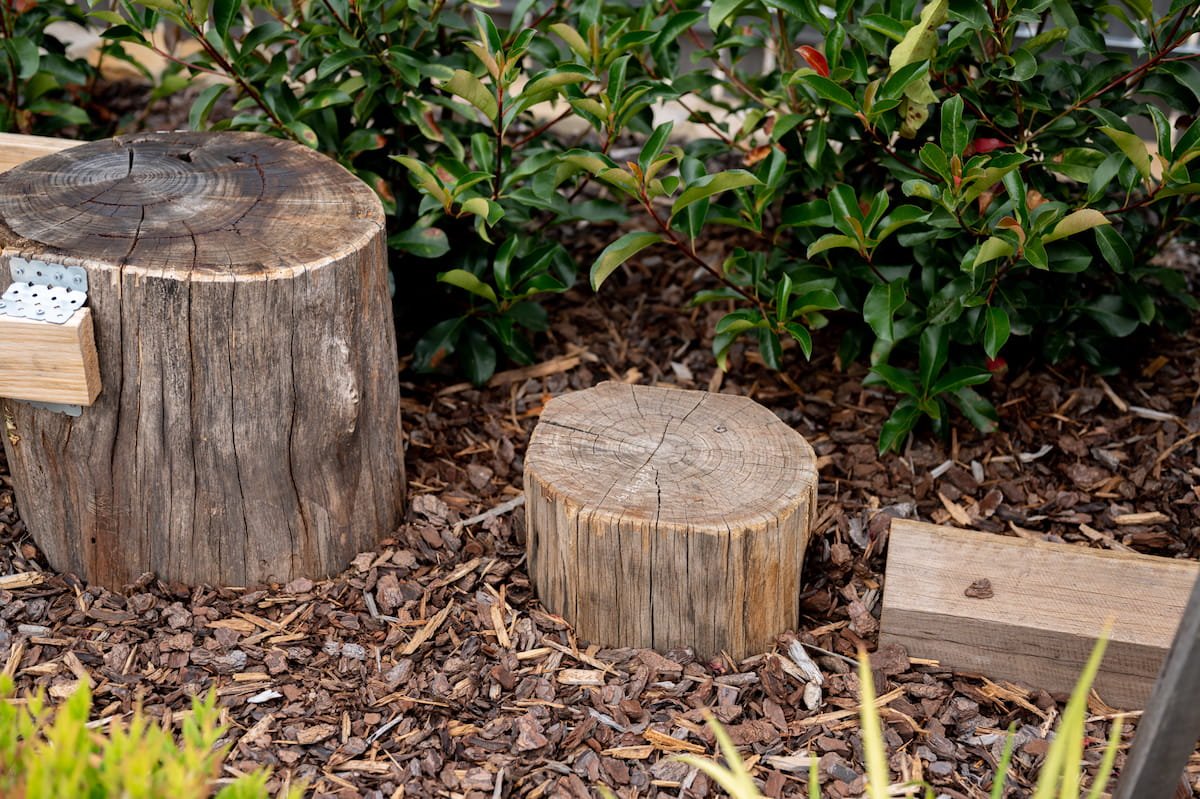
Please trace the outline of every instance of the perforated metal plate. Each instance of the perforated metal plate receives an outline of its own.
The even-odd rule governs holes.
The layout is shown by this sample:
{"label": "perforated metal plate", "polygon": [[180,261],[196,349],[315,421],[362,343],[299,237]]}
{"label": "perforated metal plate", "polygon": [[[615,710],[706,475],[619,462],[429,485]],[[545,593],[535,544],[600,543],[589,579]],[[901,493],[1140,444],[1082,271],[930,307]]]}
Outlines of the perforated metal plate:
{"label": "perforated metal plate", "polygon": [[11,258],[10,266],[13,282],[0,298],[0,315],[63,324],[86,302],[88,283],[86,270],[80,267],[73,267],[20,258]]}

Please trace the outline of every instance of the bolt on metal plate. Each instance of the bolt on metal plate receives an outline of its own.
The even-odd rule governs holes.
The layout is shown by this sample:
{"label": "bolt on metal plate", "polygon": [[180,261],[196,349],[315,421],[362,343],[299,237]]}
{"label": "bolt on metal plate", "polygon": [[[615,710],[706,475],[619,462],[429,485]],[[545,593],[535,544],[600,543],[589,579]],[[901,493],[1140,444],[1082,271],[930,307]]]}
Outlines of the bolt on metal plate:
{"label": "bolt on metal plate", "polygon": [[86,301],[88,284],[87,273],[82,267],[68,267],[63,265],[13,257],[9,263],[13,282],[0,298],[0,315],[61,324],[67,322]]}

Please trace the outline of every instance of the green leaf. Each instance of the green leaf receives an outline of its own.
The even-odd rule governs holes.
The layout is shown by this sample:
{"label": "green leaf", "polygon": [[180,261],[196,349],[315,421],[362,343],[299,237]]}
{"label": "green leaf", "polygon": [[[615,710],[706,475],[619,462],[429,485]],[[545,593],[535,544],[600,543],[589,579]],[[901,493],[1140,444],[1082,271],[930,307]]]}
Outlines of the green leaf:
{"label": "green leaf", "polygon": [[1083,310],[1100,325],[1108,335],[1118,338],[1123,338],[1134,332],[1139,325],[1139,320],[1125,315],[1124,303],[1121,297],[1114,295],[1102,295],[1086,305]]}
{"label": "green leaf", "polygon": [[1143,180],[1149,180],[1151,173],[1151,159],[1145,142],[1135,134],[1116,129],[1112,127],[1105,126],[1098,129],[1109,137],[1134,165],[1137,169]]}
{"label": "green leaf", "polygon": [[495,349],[483,333],[474,328],[469,328],[460,341],[460,359],[467,379],[476,386],[480,386],[487,382],[494,374],[497,362],[497,355]]}
{"label": "green leaf", "polygon": [[903,445],[904,441],[915,426],[920,417],[921,413],[915,400],[909,397],[904,397],[897,405],[890,416],[882,425],[878,443],[878,448],[881,455],[889,451],[899,452]]}
{"label": "green leaf", "polygon": [[761,183],[757,177],[744,170],[736,169],[705,176],[691,182],[674,202],[671,212],[672,217],[692,204],[721,192],[751,185],[757,185]]}
{"label": "green leaf", "polygon": [[594,77],[589,70],[574,64],[566,64],[536,78],[528,83],[522,91],[521,100],[531,100],[554,91],[563,86],[594,80]]}
{"label": "green leaf", "polygon": [[213,0],[211,16],[214,30],[222,40],[227,40],[229,28],[240,11],[242,5],[241,0]]}
{"label": "green leaf", "polygon": [[1104,214],[1096,210],[1086,208],[1073,211],[1057,223],[1051,232],[1042,236],[1042,243],[1048,243],[1063,238],[1100,226],[1111,224]]}
{"label": "green leaf", "polygon": [[774,370],[780,370],[782,351],[782,346],[778,335],[772,328],[764,326],[759,329],[757,333],[760,353],[767,368]]}
{"label": "green leaf", "polygon": [[486,118],[494,124],[497,118],[498,110],[496,99],[492,92],[488,90],[478,78],[465,70],[457,69],[452,78],[443,85],[444,89],[465,100],[483,113]]}
{"label": "green leaf", "polygon": [[963,100],[961,96],[956,94],[941,104],[941,128],[940,143],[943,150],[950,155],[963,155],[968,143],[968,130],[962,120]]}
{"label": "green leaf", "polygon": [[[998,415],[993,405],[972,388],[964,387],[953,393],[954,402],[960,410],[977,429],[984,433],[990,434],[996,430],[998,421]],[[997,770],[998,779],[1004,772]]]}
{"label": "green leaf", "polygon": [[919,353],[919,377],[920,385],[927,390],[933,383],[935,378],[945,365],[948,357],[949,339],[949,325],[935,326],[930,325],[923,330],[920,338]]}
{"label": "green leaf", "polygon": [[632,232],[626,234],[606,247],[601,253],[591,268],[590,281],[593,290],[598,290],[602,283],[622,264],[635,254],[648,247],[665,240],[660,234],[648,232]]}
{"label": "green leaf", "polygon": [[863,316],[878,338],[888,341],[894,341],[894,314],[906,302],[906,281],[896,279],[889,282],[874,285],[868,293],[863,306]]}
{"label": "green leaf", "polygon": [[229,88],[230,84],[226,83],[215,83],[203,89],[193,102],[189,111],[188,124],[190,129],[197,131],[204,130],[210,113],[218,98]]}
{"label": "green leaf", "polygon": [[793,340],[797,341],[804,354],[806,359],[810,359],[812,350],[812,340],[810,332],[803,325],[793,322],[789,322],[784,324],[784,328]]}
{"label": "green leaf", "polygon": [[797,75],[796,81],[804,84],[810,87],[822,98],[835,103],[851,111],[860,111],[859,107],[852,94],[830,79],[814,73]]}
{"label": "green leaf", "polygon": [[1111,225],[1104,225],[1094,228],[1097,244],[1102,255],[1117,273],[1124,273],[1133,267],[1133,254],[1129,245],[1117,230]]}
{"label": "green leaf", "polygon": [[559,36],[575,54],[586,61],[591,59],[591,49],[578,31],[569,25],[562,23],[554,23],[549,26],[549,30]]}
{"label": "green leaf", "polygon": [[319,144],[319,138],[313,129],[306,124],[297,120],[286,123],[285,127],[293,133],[301,142],[310,147],[316,149]]}
{"label": "green leaf", "polygon": [[909,370],[901,369],[885,364],[877,364],[870,369],[871,375],[880,379],[894,392],[915,397],[920,397],[921,393],[917,385],[914,374]]}
{"label": "green leaf", "polygon": [[1010,336],[1010,322],[1009,317],[1005,309],[999,306],[989,306],[986,311],[984,333],[984,350],[989,358],[995,358]]}
{"label": "green leaf", "polygon": [[3,41],[5,47],[15,59],[17,66],[17,73],[16,77],[20,80],[30,80],[38,71],[41,59],[39,48],[33,39],[23,36],[19,36]]}
{"label": "green leaf", "polygon": [[1007,240],[998,236],[991,236],[981,245],[971,268],[977,268],[982,264],[995,259],[1010,256],[1015,252],[1014,245]]}
{"label": "green leaf", "polygon": [[659,156],[667,142],[673,129],[673,122],[669,121],[657,126],[651,135],[646,141],[641,150],[638,157],[638,165],[644,175],[648,172],[652,163]]}
{"label": "green leaf", "polygon": [[951,183],[951,176],[948,157],[945,151],[936,144],[929,142],[923,146],[919,153],[920,160],[947,183]]}
{"label": "green leaf", "polygon": [[728,20],[744,5],[747,0],[713,0],[709,9],[708,16],[708,22],[709,26],[713,31],[717,31],[722,24]]}
{"label": "green leaf", "polygon": [[824,235],[807,248],[806,258],[810,259],[816,255],[829,250],[839,248],[846,248],[858,251],[859,245],[856,240],[844,235],[831,233]]}
{"label": "green leaf", "polygon": [[969,366],[960,366],[952,369],[935,382],[933,386],[928,390],[929,396],[934,396],[944,393],[952,393],[964,387],[985,383],[991,380],[992,376],[991,372],[981,367]]}
{"label": "green leaf", "polygon": [[494,289],[485,283],[472,273],[463,269],[453,269],[438,275],[438,280],[465,290],[488,301],[494,305],[498,303]]}
{"label": "green leaf", "polygon": [[937,44],[936,29],[946,21],[949,0],[933,0],[922,9],[918,22],[906,32],[903,40],[895,46],[889,56],[889,66],[892,71],[896,71],[914,62],[931,59]]}
{"label": "green leaf", "polygon": [[443,360],[454,352],[465,322],[465,317],[455,317],[436,324],[423,335],[414,348],[413,354],[415,367],[419,371],[428,371],[438,366]]}
{"label": "green leaf", "polygon": [[390,247],[401,250],[422,258],[436,258],[446,254],[450,249],[448,238],[444,231],[439,228],[415,226],[405,231],[394,235],[388,238],[388,243]]}

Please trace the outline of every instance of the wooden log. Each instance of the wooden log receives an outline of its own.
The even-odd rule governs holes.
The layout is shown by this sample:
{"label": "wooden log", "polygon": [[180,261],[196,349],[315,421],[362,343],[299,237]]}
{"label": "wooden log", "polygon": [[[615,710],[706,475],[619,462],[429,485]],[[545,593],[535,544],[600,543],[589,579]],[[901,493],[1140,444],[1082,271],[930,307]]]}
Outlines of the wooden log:
{"label": "wooden log", "polygon": [[402,514],[403,476],[396,348],[386,274],[383,212],[375,194],[334,162],[298,145],[254,134],[174,134],[136,136],[86,144],[26,163],[0,176],[0,291],[9,281],[8,261],[15,256],[86,268],[103,389],[95,405],[74,418],[11,400],[0,400],[7,434],[3,438],[22,516],[53,567],[116,588],[148,572],[186,583],[248,585],[330,575],[396,528]]}
{"label": "wooden log", "polygon": [[1022,683],[1056,693],[1070,693],[1108,618],[1114,627],[1095,689],[1107,704],[1121,709],[1143,708],[1181,620],[1191,587],[1200,573],[1200,563],[1020,539],[896,519],[891,525],[879,643],[899,643],[911,656],[938,660],[944,667]]}
{"label": "wooden log", "polygon": [[572,622],[581,637],[601,645],[668,648],[690,645],[704,659],[726,652],[736,659],[771,648],[776,636],[798,624],[801,569],[816,503],[817,475],[813,450],[801,436],[750,398],[606,382],[594,388],[556,398],[548,403],[532,436],[525,460],[528,559],[535,588],[546,608]]}
{"label": "wooden log", "polygon": [[60,151],[77,145],[81,142],[66,139],[5,133],[0,133],[0,172],[10,169],[29,160]]}

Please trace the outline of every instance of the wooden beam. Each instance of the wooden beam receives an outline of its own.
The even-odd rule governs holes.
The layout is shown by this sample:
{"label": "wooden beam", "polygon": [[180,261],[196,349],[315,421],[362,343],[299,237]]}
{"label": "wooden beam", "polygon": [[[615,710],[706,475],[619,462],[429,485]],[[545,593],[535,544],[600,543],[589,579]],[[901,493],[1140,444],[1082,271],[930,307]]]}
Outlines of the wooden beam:
{"label": "wooden beam", "polygon": [[89,308],[79,308],[69,320],[61,325],[21,318],[0,316],[0,397],[52,403],[91,406],[101,391],[101,385],[91,312]]}
{"label": "wooden beam", "polygon": [[66,149],[81,143],[75,140],[5,133],[0,133],[0,171],[5,171],[29,160]]}
{"label": "wooden beam", "polygon": [[1115,799],[1142,799],[1146,797],[1168,797],[1174,794],[1191,754],[1195,751],[1200,735],[1200,580],[1197,580],[1182,622],[1144,715],[1139,721],[1132,749],[1121,774]]}
{"label": "wooden beam", "polygon": [[1069,693],[1108,618],[1114,623],[1111,638],[1095,689],[1106,703],[1122,709],[1143,708],[1180,622],[1192,587],[1200,571],[1200,563],[1020,539],[896,519],[892,524],[886,570],[880,642],[901,644],[911,656],[936,659],[949,668],[1019,682],[1056,693]]}

